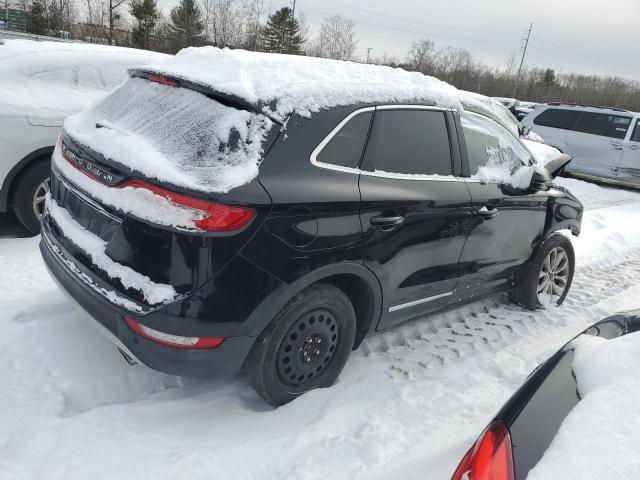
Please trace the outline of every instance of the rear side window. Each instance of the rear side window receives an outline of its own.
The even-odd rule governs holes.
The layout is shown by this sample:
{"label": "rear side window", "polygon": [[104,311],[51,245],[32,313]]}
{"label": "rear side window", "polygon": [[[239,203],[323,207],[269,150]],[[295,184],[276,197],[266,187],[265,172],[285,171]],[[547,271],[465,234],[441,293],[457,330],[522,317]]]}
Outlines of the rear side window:
{"label": "rear side window", "polygon": [[365,155],[365,166],[369,169],[391,173],[422,175],[452,175],[451,154],[447,127],[444,112],[415,109],[411,110],[378,110],[375,115]]}
{"label": "rear side window", "polygon": [[572,130],[581,112],[575,110],[571,110],[554,108],[549,108],[543,112],[534,119],[534,124],[548,127]]}
{"label": "rear side window", "polygon": [[364,112],[356,115],[352,118],[334,135],[317,156],[317,161],[324,163],[345,167],[356,168],[359,166],[361,158],[368,134],[372,116],[372,112]]}
{"label": "rear side window", "polygon": [[633,134],[632,133],[631,141],[638,142],[640,143],[640,118],[636,123]]}
{"label": "rear side window", "polygon": [[619,139],[624,139],[631,122],[631,118],[625,116],[600,113],[584,112],[581,116],[575,130],[585,133]]}

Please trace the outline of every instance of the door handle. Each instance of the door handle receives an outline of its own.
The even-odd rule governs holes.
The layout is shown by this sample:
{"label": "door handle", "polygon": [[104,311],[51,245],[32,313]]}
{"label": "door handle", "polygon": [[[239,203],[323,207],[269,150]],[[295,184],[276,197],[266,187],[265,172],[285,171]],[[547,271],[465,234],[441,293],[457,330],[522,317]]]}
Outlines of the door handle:
{"label": "door handle", "polygon": [[616,150],[622,150],[623,146],[622,142],[614,141],[613,140],[609,142],[614,148]]}
{"label": "door handle", "polygon": [[490,210],[487,206],[483,206],[482,208],[478,210],[478,213],[483,217],[489,219],[494,217],[498,215],[499,211],[497,208],[493,208],[493,206]]}
{"label": "door handle", "polygon": [[628,145],[628,148],[631,150],[639,150],[640,148],[640,146],[636,145],[630,145],[632,144]]}
{"label": "door handle", "polygon": [[372,226],[386,228],[394,227],[403,223],[405,220],[403,216],[395,216],[389,217],[378,216],[370,218],[370,223]]}

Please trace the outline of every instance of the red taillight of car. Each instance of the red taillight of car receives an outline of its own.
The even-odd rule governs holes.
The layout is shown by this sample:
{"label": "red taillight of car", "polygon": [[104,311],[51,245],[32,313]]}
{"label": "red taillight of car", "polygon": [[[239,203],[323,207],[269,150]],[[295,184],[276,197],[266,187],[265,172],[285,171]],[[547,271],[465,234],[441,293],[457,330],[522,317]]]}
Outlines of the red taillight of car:
{"label": "red taillight of car", "polygon": [[191,349],[198,350],[218,348],[224,341],[224,337],[188,337],[171,334],[159,331],[143,325],[129,317],[124,317],[125,322],[133,332],[147,339],[159,344],[170,347],[180,349]]}
{"label": "red taillight of car", "polygon": [[176,86],[177,82],[175,79],[173,79],[166,77],[162,75],[154,74],[149,74],[146,78],[150,81],[170,86]]}
{"label": "red taillight of car", "polygon": [[213,202],[210,202],[167,190],[161,187],[139,180],[130,180],[120,185],[119,188],[133,188],[146,189],[157,195],[161,196],[170,202],[181,207],[189,209],[193,211],[193,223],[195,227],[203,231],[216,232],[228,232],[237,230],[243,227],[252,220],[255,215],[255,211],[249,208],[232,206]]}
{"label": "red taillight of car", "polygon": [[514,480],[512,445],[510,435],[506,426],[501,421],[494,421],[485,431],[465,455],[453,475],[452,480]]}

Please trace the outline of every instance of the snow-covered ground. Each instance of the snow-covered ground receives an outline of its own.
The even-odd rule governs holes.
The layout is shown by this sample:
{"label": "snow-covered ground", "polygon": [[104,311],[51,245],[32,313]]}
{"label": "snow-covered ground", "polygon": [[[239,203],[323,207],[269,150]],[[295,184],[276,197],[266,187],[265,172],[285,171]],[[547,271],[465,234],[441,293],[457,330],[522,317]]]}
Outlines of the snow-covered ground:
{"label": "snow-covered ground", "polygon": [[180,479],[389,479],[447,479],[477,434],[534,367],[580,330],[612,312],[640,306],[640,193],[596,186],[578,180],[561,179],[586,205],[582,236],[575,241],[577,264],[572,290],[562,308],[532,313],[509,303],[504,296],[486,299],[370,337],[351,358],[335,387],[311,392],[291,403],[275,410],[265,405],[242,376],[226,383],[173,377],[139,366],[129,367],[109,342],[99,334],[57,289],[44,269],[37,247],[38,239],[0,239],[0,401],[0,479]]}

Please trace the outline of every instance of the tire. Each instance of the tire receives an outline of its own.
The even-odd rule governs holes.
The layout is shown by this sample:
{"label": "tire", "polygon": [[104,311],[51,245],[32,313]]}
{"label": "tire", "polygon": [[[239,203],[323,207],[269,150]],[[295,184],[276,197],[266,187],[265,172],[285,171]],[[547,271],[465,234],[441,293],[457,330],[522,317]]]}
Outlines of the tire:
{"label": "tire", "polygon": [[[528,309],[533,310],[562,305],[570,289],[574,273],[575,263],[575,254],[570,239],[561,234],[554,234],[543,242],[536,255],[530,263],[521,279],[517,283],[512,295],[512,300]],[[566,261],[566,268],[562,260],[560,253],[563,253]],[[555,272],[552,276],[548,272],[549,268]],[[564,290],[560,291],[560,286],[564,283]],[[554,260],[558,263],[553,267]],[[545,263],[548,258],[550,263]],[[549,292],[554,292],[550,296]]]}
{"label": "tire", "polygon": [[[35,235],[40,232],[41,210],[44,206],[44,196],[49,190],[50,168],[50,161],[35,163],[22,172],[12,188],[12,206],[17,218],[21,223],[30,233]],[[42,200],[36,204],[36,197]]]}
{"label": "tire", "polygon": [[345,365],[353,346],[356,332],[356,318],[354,309],[347,296],[339,289],[332,285],[319,283],[304,290],[291,299],[276,316],[258,338],[245,362],[245,367],[249,378],[256,392],[269,404],[276,406],[288,403],[309,390],[332,386]]}

